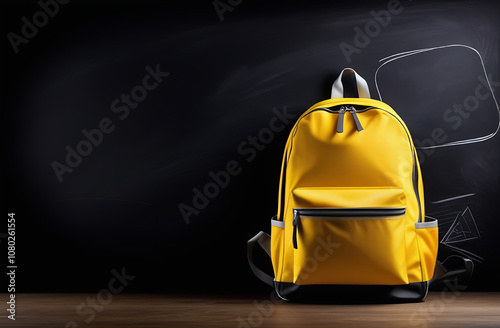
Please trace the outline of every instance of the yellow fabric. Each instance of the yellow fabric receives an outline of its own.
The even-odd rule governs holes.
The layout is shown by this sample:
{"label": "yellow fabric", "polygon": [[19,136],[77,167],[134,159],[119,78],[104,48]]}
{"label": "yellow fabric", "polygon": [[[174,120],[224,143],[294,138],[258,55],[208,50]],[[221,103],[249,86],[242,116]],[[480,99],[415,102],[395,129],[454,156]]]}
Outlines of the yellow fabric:
{"label": "yellow fabric", "polygon": [[421,280],[426,281],[431,279],[433,275],[435,266],[438,247],[438,227],[431,227],[433,228],[417,229],[416,230],[419,250],[421,261],[423,279]]}
{"label": "yellow fabric", "polygon": [[278,273],[278,268],[282,267],[281,266],[282,256],[282,244],[280,241],[283,239],[284,229],[279,227],[273,226],[271,226],[271,236],[273,236],[273,238],[271,238],[271,257],[274,261],[273,264],[274,276],[276,277]]}
{"label": "yellow fabric", "polygon": [[[374,285],[382,283],[389,284],[404,284],[408,283],[406,272],[404,229],[404,218],[400,217],[399,219],[335,219],[329,220],[301,219],[301,228],[305,231],[314,231],[314,233],[299,233],[298,249],[294,250],[294,283],[301,285],[310,284],[359,284]],[[318,256],[323,247],[324,257]],[[330,248],[327,243],[334,243]],[[390,249],[391,253],[386,252]]]}
{"label": "yellow fabric", "polygon": [[[414,165],[416,169],[422,222],[425,215],[423,185],[415,150],[408,130],[399,116],[386,104],[376,100],[361,98],[327,99],[313,106],[301,115],[292,129],[285,148],[281,175],[278,208],[278,219],[284,221],[285,229],[273,227],[271,236],[272,258],[276,281],[300,284],[353,284],[392,285],[426,281],[431,278],[437,251],[437,228],[415,229],[419,214],[419,202],[416,196],[412,177]],[[297,232],[298,248],[293,248],[293,209],[300,208],[406,208],[406,214],[400,218],[330,219],[301,219]],[[365,130],[358,132],[350,112],[345,113],[343,133],[336,133],[338,114],[317,109],[345,104],[372,106],[376,108],[356,114]],[[284,195],[284,207],[280,201]],[[334,249],[331,254],[326,251]],[[321,248],[322,243],[328,245]]]}
{"label": "yellow fabric", "polygon": [[403,190],[395,188],[380,188],[368,187],[362,188],[340,187],[313,187],[311,188],[298,188],[292,191],[295,207],[300,208],[313,208],[317,207],[340,208],[357,208],[368,207],[372,208],[379,207],[393,207],[397,208],[406,206]]}

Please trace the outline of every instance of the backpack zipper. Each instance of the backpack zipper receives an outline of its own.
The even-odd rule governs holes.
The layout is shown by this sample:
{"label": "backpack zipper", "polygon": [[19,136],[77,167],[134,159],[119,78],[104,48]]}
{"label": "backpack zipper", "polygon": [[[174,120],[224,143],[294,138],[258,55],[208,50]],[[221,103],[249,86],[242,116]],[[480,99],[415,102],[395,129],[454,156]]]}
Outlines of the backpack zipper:
{"label": "backpack zipper", "polygon": [[399,217],[405,215],[407,209],[403,207],[401,208],[301,208],[295,208],[293,211],[294,216],[293,223],[293,247],[298,250],[298,244],[297,239],[299,219],[302,217],[310,219],[336,219],[340,218],[345,219],[366,219],[386,217]]}
{"label": "backpack zipper", "polygon": [[337,125],[337,133],[343,133],[343,127],[344,117],[345,113],[347,110],[345,106],[342,106],[339,112],[338,120]]}
{"label": "backpack zipper", "polygon": [[356,127],[357,131],[360,132],[364,129],[363,128],[361,124],[357,115],[357,111],[354,106],[341,106],[340,111],[339,109],[339,114],[337,126],[337,133],[343,133],[343,128],[344,116],[347,111],[350,112],[354,120]]}
{"label": "backpack zipper", "polygon": [[357,109],[352,105],[341,105],[337,110],[324,107],[316,108],[306,112],[299,118],[294,129],[294,135],[298,127],[298,124],[302,118],[303,118],[316,111],[324,111],[335,114],[339,114],[339,117],[337,125],[337,132],[342,134],[343,130],[343,125],[344,117],[346,112],[350,112],[353,117],[358,132],[364,130],[358,117],[356,113],[362,113],[369,110],[374,109],[379,109],[381,108],[370,106],[365,108]]}
{"label": "backpack zipper", "polygon": [[298,248],[297,243],[297,235],[298,217],[298,210],[294,209],[293,212],[294,216],[293,223],[293,246],[296,250]]}

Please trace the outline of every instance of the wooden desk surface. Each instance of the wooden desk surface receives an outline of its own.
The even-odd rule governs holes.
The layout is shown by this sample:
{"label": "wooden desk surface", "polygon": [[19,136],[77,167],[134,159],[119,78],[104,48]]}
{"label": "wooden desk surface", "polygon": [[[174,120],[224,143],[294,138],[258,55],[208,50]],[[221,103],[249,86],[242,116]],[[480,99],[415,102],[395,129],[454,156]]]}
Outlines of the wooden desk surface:
{"label": "wooden desk surface", "polygon": [[286,303],[279,301],[271,302],[270,297],[262,296],[175,296],[152,294],[123,294],[113,295],[107,299],[106,295],[86,294],[16,294],[16,321],[7,319],[6,302],[8,294],[1,294],[1,303],[5,308],[0,319],[0,327],[38,327],[42,328],[67,327],[136,327],[147,328],[170,327],[286,327],[386,327],[468,327],[500,327],[500,293],[471,293],[463,292],[458,295],[434,292],[429,294],[425,302],[405,304],[359,305],[310,305]]}

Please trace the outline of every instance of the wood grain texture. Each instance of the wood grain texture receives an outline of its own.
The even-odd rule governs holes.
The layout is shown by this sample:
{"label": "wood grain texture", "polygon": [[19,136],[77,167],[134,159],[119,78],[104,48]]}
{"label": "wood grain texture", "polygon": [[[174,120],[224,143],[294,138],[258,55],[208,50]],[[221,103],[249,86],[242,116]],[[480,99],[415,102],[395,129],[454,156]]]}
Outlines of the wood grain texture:
{"label": "wood grain texture", "polygon": [[[500,293],[462,293],[455,297],[451,292],[446,294],[435,292],[429,294],[425,302],[409,304],[349,305],[311,305],[287,303],[277,300],[272,303],[270,297],[201,296],[174,296],[151,294],[114,295],[109,303],[92,311],[85,305],[79,310],[88,311],[83,315],[77,314],[77,307],[81,304],[86,304],[88,299],[96,298],[96,294],[17,294],[16,321],[8,320],[4,314],[0,320],[0,327],[38,327],[42,328],[65,327],[134,327],[147,328],[172,327],[357,327],[500,327]],[[7,294],[1,294],[2,305],[7,298]],[[95,312],[95,317],[87,322],[84,321],[91,318],[90,312]]]}

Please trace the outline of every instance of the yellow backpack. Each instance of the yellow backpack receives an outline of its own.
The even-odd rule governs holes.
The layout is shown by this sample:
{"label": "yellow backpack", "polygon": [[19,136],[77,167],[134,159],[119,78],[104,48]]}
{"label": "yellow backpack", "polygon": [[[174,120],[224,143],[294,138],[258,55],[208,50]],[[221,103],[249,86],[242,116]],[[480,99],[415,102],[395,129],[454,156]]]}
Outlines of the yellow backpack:
{"label": "yellow backpack", "polygon": [[[275,287],[276,292],[282,299],[294,301],[318,301],[353,298],[399,301],[416,301],[425,298],[435,267],[438,245],[438,227],[436,219],[425,217],[423,185],[416,151],[406,124],[390,106],[380,101],[371,99],[366,81],[350,68],[344,69],[333,85],[332,98],[315,104],[300,116],[291,131],[285,149],[282,164],[277,215],[271,219],[271,236],[261,231],[248,242],[248,258],[251,268],[258,278]],[[272,258],[274,278],[255,266],[253,259],[253,249],[257,242]],[[356,97],[345,98],[348,77],[353,79],[357,88]]]}

